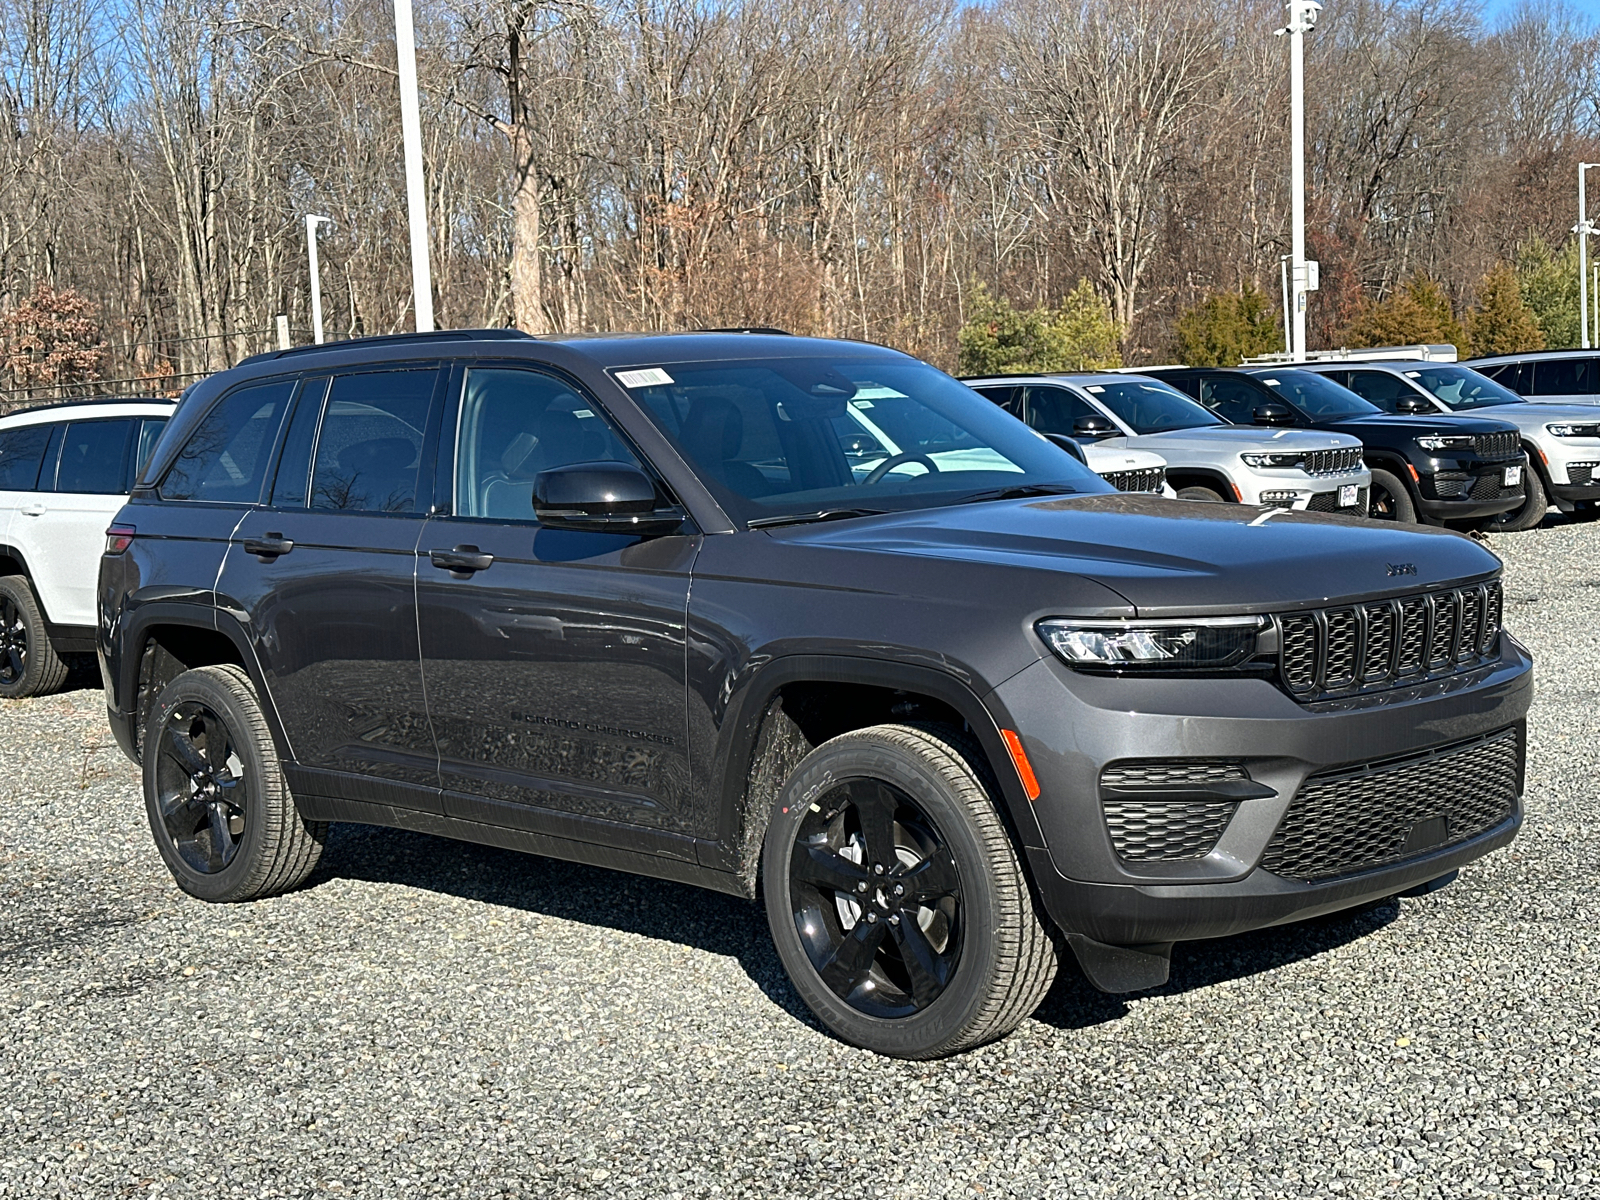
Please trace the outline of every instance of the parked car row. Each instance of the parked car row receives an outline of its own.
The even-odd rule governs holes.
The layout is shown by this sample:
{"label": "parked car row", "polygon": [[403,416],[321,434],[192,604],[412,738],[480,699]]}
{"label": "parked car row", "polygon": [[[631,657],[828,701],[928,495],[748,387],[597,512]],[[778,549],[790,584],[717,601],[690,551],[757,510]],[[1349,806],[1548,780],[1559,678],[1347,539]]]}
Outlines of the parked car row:
{"label": "parked car row", "polygon": [[[1499,559],[1450,531],[1349,519],[1370,509],[1364,442],[1313,421],[1318,382],[1263,380],[1274,426],[1239,425],[1159,378],[1115,373],[974,381],[990,400],[909,355],[860,343],[748,333],[537,339],[503,330],[378,338],[264,354],[194,385],[174,411],[47,410],[45,443],[9,440],[11,497],[71,495],[80,425],[126,419],[120,470],[142,465],[105,531],[92,613],[54,608],[95,638],[114,740],[140,766],[152,840],[178,887],[207,902],[248,902],[304,885],[319,861],[331,821],[398,827],[685,882],[764,901],[772,938],[797,995],[836,1036],[887,1055],[936,1058],[1004,1036],[1040,1004],[1068,948],[1096,988],[1121,993],[1163,984],[1175,940],[1224,936],[1446,884],[1462,866],[1509,842],[1519,829],[1532,659],[1503,626]],[[24,612],[7,655],[19,696],[58,628]],[[34,552],[4,541],[12,588],[33,589]],[[167,419],[152,451],[134,447],[133,423]],[[1159,487],[1228,503],[1187,503],[1150,492]]]}

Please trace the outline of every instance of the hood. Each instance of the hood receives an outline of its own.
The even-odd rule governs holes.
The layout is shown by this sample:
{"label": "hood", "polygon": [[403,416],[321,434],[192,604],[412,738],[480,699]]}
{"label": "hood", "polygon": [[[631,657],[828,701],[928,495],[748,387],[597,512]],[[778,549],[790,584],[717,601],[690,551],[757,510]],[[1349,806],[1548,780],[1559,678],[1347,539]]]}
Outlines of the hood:
{"label": "hood", "polygon": [[1211,447],[1221,451],[1242,451],[1258,448],[1289,451],[1300,451],[1348,447],[1354,443],[1350,436],[1328,431],[1241,425],[1217,425],[1139,435],[1123,439],[1128,446],[1160,453],[1163,443],[1180,443],[1189,447]]}
{"label": "hood", "polygon": [[1326,422],[1325,428],[1347,431],[1358,437],[1368,430],[1380,435],[1387,433],[1393,436],[1410,436],[1502,433],[1515,428],[1510,422],[1498,418],[1438,413],[1394,415],[1387,414],[1350,417]]}
{"label": "hood", "polygon": [[1099,473],[1160,468],[1167,464],[1159,455],[1146,450],[1133,448],[1125,446],[1126,439],[1117,439],[1119,445],[1107,446],[1092,443],[1083,446],[1086,462],[1091,470]]}
{"label": "hood", "polygon": [[[1539,431],[1546,424],[1566,422],[1592,424],[1600,419],[1595,406],[1569,403],[1555,404],[1529,403],[1497,405],[1486,410],[1486,415],[1492,414],[1494,419],[1510,422],[1523,431]],[[1587,442],[1593,439],[1570,439],[1575,442]]]}
{"label": "hood", "polygon": [[1173,501],[1140,494],[1118,493],[1030,500],[980,503],[768,531],[776,538],[821,550],[945,560],[962,566],[962,587],[980,593],[987,588],[982,567],[996,567],[996,582],[1018,569],[1060,579],[1057,584],[1000,591],[1013,596],[1031,592],[1039,604],[1068,591],[1063,576],[1091,580],[1120,595],[1143,616],[1268,611],[1411,593],[1458,580],[1487,576],[1501,566],[1498,558],[1467,537],[1441,529],[1374,522],[1365,519],[1233,505]]}

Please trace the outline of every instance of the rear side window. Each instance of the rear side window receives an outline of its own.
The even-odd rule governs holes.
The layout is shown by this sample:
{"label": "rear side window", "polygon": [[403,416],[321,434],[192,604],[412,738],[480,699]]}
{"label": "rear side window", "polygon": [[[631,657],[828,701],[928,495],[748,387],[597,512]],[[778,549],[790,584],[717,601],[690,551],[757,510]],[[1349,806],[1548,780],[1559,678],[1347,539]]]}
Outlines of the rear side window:
{"label": "rear side window", "polygon": [[417,511],[418,477],[429,411],[439,371],[432,368],[370,373],[339,377],[333,381],[315,449],[310,508],[358,512],[407,513]]}
{"label": "rear side window", "polygon": [[0,490],[32,491],[37,487],[41,468],[54,426],[43,424],[0,431]]}
{"label": "rear side window", "polygon": [[1371,403],[1389,413],[1397,413],[1400,397],[1414,394],[1409,386],[1402,380],[1386,372],[1363,370],[1351,371],[1350,381],[1346,386]]}
{"label": "rear side window", "polygon": [[1074,424],[1080,417],[1103,417],[1081,398],[1065,389],[1034,386],[1027,389],[1028,424],[1043,433],[1071,436],[1075,433]]}
{"label": "rear side window", "polygon": [[1590,394],[1594,389],[1594,364],[1592,360],[1577,358],[1569,359],[1541,360],[1534,363],[1532,394],[1540,396]]}
{"label": "rear side window", "polygon": [[140,423],[138,441],[132,479],[137,480],[148,464],[156,444],[167,423],[168,418],[143,418]]}
{"label": "rear side window", "polygon": [[125,480],[129,445],[137,422],[131,419],[75,422],[68,426],[63,439],[55,490],[61,493],[94,494],[115,494],[126,490]]}
{"label": "rear side window", "polygon": [[279,381],[241,388],[229,394],[207,414],[179,454],[160,485],[159,494],[167,500],[255,503],[259,498],[263,480],[281,422],[294,386],[293,381]]}

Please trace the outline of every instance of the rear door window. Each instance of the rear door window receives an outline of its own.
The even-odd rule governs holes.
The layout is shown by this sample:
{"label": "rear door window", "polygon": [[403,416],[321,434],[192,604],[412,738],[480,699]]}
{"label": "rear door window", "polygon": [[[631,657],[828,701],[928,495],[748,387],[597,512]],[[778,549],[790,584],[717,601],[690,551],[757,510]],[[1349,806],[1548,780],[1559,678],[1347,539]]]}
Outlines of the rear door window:
{"label": "rear door window", "polygon": [[1567,358],[1535,361],[1532,382],[1532,394],[1539,396],[1566,395],[1586,395],[1594,391],[1594,360],[1579,358]]}
{"label": "rear door window", "polygon": [[49,445],[54,425],[41,424],[0,431],[0,490],[31,491],[37,488],[46,450]]}
{"label": "rear door window", "polygon": [[63,438],[55,490],[59,493],[92,494],[116,494],[127,490],[126,476],[130,441],[133,437],[136,423],[133,419],[113,419],[70,423]]}
{"label": "rear door window", "polygon": [[367,373],[334,378],[314,453],[310,508],[375,513],[409,513],[418,511],[418,479],[431,404],[439,371],[435,367]]}
{"label": "rear door window", "polygon": [[1238,424],[1253,424],[1255,408],[1268,401],[1253,385],[1237,378],[1223,376],[1203,378],[1201,388],[1201,402],[1227,421]]}
{"label": "rear door window", "polygon": [[198,426],[166,474],[158,490],[165,500],[251,503],[257,503],[283,415],[294,389],[294,380],[282,380],[235,389],[214,406]]}
{"label": "rear door window", "polygon": [[1105,418],[1080,397],[1066,389],[1053,387],[1034,386],[1027,389],[1027,423],[1042,433],[1075,436],[1074,425],[1079,418],[1090,417]]}

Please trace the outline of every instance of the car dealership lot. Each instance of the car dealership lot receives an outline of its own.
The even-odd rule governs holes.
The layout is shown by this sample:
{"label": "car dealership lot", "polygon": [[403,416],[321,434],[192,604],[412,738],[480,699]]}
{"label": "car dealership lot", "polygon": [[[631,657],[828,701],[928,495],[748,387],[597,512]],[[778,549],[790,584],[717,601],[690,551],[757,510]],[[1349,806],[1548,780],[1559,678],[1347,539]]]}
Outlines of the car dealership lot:
{"label": "car dealership lot", "polygon": [[1600,586],[1600,525],[1559,525],[1493,540],[1508,560],[1506,624],[1538,657],[1524,833],[1443,892],[1222,942],[1179,946],[1168,987],[1132,1000],[1098,995],[1070,965],[1041,1012],[1004,1042],[940,1063],[882,1060],[822,1035],[785,982],[760,912],[742,901],[694,889],[382,829],[339,826],[310,889],[248,906],[206,906],[177,891],[150,842],[135,771],[112,746],[98,689],[0,705],[0,1196],[523,1195],[986,1196],[1593,1195],[1600,1186],[1600,1008],[1597,783],[1600,657],[1592,631]]}

